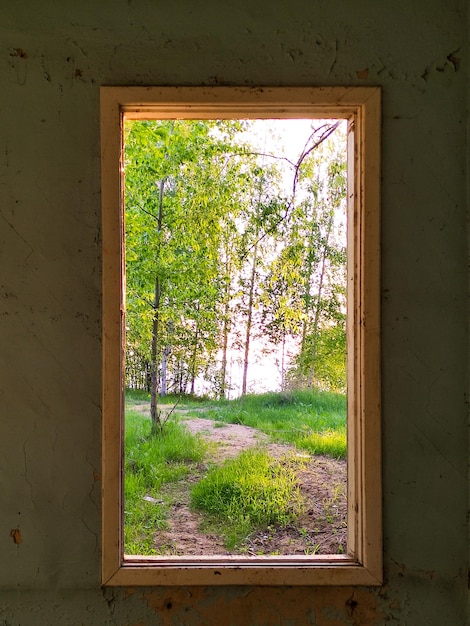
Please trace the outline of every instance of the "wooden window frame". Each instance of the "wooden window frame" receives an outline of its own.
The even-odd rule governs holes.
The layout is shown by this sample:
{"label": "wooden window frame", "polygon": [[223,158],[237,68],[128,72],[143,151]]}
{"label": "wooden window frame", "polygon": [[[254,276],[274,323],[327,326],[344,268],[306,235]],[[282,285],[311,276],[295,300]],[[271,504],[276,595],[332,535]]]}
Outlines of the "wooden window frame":
{"label": "wooden window frame", "polygon": [[[220,87],[101,87],[102,234],[103,263],[102,522],[102,584],[110,585],[380,585],[382,581],[382,515],[380,391],[380,321],[379,298],[380,258],[379,235],[380,213],[380,89],[376,87],[304,87],[280,88]],[[348,555],[249,557],[236,556],[125,557],[123,553],[123,432],[124,384],[123,380],[124,294],[122,154],[123,150],[123,119],[171,119],[175,118],[198,119],[281,118],[348,119],[348,317],[348,457]]]}

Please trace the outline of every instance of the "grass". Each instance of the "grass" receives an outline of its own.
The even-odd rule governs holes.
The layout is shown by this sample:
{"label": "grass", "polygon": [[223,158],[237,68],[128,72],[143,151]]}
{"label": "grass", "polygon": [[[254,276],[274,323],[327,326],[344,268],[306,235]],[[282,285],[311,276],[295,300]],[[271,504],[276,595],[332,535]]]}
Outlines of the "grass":
{"label": "grass", "polygon": [[[214,400],[187,395],[183,396],[170,395],[165,398],[165,405],[172,406],[178,401],[178,408],[188,409],[188,415],[212,419],[219,423],[237,423],[253,427],[269,435],[274,442],[289,443],[311,454],[326,455],[335,458],[345,458],[347,449],[346,444],[346,394],[326,392],[313,389],[278,393],[252,394],[233,400]],[[133,405],[149,401],[149,394],[141,391],[128,391],[125,400]]]}
{"label": "grass", "polygon": [[322,454],[337,458],[346,458],[346,395],[312,390],[304,390],[285,393],[252,394],[235,400],[212,401],[203,405],[203,410],[194,411],[194,416],[210,418],[219,422],[243,424],[257,429],[269,435],[273,441],[293,444],[298,448],[313,454]]}
{"label": "grass", "polygon": [[[160,435],[151,437],[151,420],[139,410],[139,405],[148,404],[150,394],[140,391],[128,391],[126,395],[124,511],[124,541],[126,553],[146,555],[163,553],[165,548],[154,545],[153,538],[155,531],[166,529],[169,509],[171,502],[168,489],[162,489],[165,485],[183,480],[204,457],[208,447],[199,436],[191,435],[173,414]],[[209,530],[223,534],[228,550],[239,549],[246,537],[256,529],[278,525],[282,527],[292,522],[302,509],[302,503],[296,480],[296,471],[299,461],[275,460],[260,449],[250,449],[219,467],[213,467],[204,479],[193,487],[191,497],[192,505],[205,513]],[[236,423],[247,425],[267,433],[274,442],[287,442],[312,454],[323,454],[342,459],[346,454],[346,401],[344,395],[309,390],[286,393],[272,393],[246,396],[240,399],[228,401],[217,401],[187,396],[168,396],[164,402],[169,408],[178,402],[178,408],[187,409],[187,415],[214,419],[217,424]]]}
{"label": "grass", "polygon": [[[169,421],[161,435],[154,437],[150,436],[151,425],[149,419],[131,408],[126,411],[124,500],[125,504],[124,519],[124,544],[126,553],[147,555],[157,553],[153,541],[153,533],[166,527],[167,512],[169,504],[161,495],[161,488],[165,484],[183,479],[191,471],[191,464],[199,461],[204,457],[206,445],[201,438],[190,434],[183,425],[174,420]],[[135,405],[139,401],[131,398],[128,407]]]}
{"label": "grass", "polygon": [[272,525],[285,526],[294,520],[303,509],[303,501],[299,490],[293,463],[283,460],[276,460],[260,449],[248,449],[234,459],[228,460],[218,467],[214,467],[208,472],[207,476],[193,487],[191,493],[191,501],[193,506],[205,512],[213,523],[213,529],[223,530],[226,546],[230,550],[237,549],[252,531]]}
{"label": "grass", "polygon": [[[172,406],[178,402],[178,408],[200,407],[212,404],[213,400],[203,396],[199,396],[188,394],[168,394],[163,398],[159,397],[159,404]],[[126,407],[130,407],[150,402],[150,393],[142,390],[126,389],[125,399],[126,401]]]}

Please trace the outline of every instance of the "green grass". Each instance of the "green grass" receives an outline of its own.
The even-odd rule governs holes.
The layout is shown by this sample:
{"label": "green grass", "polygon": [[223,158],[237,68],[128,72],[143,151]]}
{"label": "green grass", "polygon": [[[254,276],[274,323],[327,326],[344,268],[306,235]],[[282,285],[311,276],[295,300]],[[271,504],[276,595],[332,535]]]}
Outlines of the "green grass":
{"label": "green grass", "polygon": [[194,412],[194,416],[210,418],[219,422],[243,424],[257,429],[269,435],[273,441],[289,443],[312,454],[322,454],[337,458],[346,458],[346,395],[312,390],[304,390],[285,393],[252,394],[232,401],[221,401],[204,404],[204,411]]}
{"label": "green grass", "polygon": [[124,544],[126,554],[156,554],[153,542],[153,533],[166,527],[166,522],[168,503],[161,495],[161,489],[164,484],[182,479],[190,472],[191,464],[199,461],[204,457],[206,445],[201,438],[190,434],[183,425],[174,420],[169,421],[160,435],[150,437],[151,425],[149,418],[129,408],[126,412],[125,444],[124,515]]}
{"label": "green grass", "polygon": [[193,506],[204,511],[213,523],[213,529],[221,531],[225,538],[226,547],[231,550],[238,547],[253,530],[274,525],[285,526],[296,518],[303,508],[303,503],[298,486],[293,464],[286,460],[275,460],[264,451],[249,449],[233,459],[226,461],[219,467],[212,468],[204,479],[192,487],[191,500]]}
{"label": "green grass", "polygon": [[[150,401],[149,393],[129,390],[126,394],[124,512],[124,540],[126,553],[146,555],[164,553],[165,547],[154,546],[153,536],[155,532],[166,528],[169,507],[171,503],[169,492],[164,486],[184,479],[203,458],[208,447],[200,437],[191,435],[175,417],[176,411],[158,436],[151,436],[151,423],[149,417],[138,410],[139,406]],[[242,549],[243,540],[257,528],[289,524],[301,510],[302,504],[295,477],[298,462],[287,460],[275,461],[264,452],[258,449],[245,451],[238,457],[210,470],[207,476],[192,489],[192,505],[206,513],[208,529],[223,534],[228,549]],[[179,399],[176,395],[165,398],[165,405],[170,407],[178,401],[178,408],[197,409],[193,416],[213,418],[217,424],[236,423],[251,426],[270,435],[273,441],[290,443],[312,454],[324,454],[339,458],[346,456],[346,400],[344,395],[313,391],[251,395],[232,401],[217,401],[186,396]]]}
{"label": "green grass", "polygon": [[150,393],[142,390],[126,389],[125,397],[126,403],[126,407],[130,407],[143,402],[150,402]]}
{"label": "green grass", "polygon": [[[205,406],[213,403],[213,401],[208,398],[189,394],[167,394],[164,398],[160,397],[159,402],[160,405],[171,406],[177,404],[178,408],[188,408]],[[130,407],[145,403],[150,403],[150,393],[142,390],[126,389],[125,398],[127,407]]]}

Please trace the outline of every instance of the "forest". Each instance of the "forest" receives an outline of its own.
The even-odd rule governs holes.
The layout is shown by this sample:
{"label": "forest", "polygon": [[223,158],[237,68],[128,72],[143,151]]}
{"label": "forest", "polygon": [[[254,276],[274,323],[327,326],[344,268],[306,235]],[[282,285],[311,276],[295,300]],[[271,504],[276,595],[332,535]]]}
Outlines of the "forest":
{"label": "forest", "polygon": [[339,120],[284,120],[126,120],[124,131],[123,176],[125,248],[125,387],[150,391],[152,424],[157,428],[162,421],[158,403],[168,394],[191,394],[223,399],[266,390],[257,378],[256,363],[270,361],[267,378],[273,382],[268,390],[281,391],[310,388],[346,392],[346,124]]}

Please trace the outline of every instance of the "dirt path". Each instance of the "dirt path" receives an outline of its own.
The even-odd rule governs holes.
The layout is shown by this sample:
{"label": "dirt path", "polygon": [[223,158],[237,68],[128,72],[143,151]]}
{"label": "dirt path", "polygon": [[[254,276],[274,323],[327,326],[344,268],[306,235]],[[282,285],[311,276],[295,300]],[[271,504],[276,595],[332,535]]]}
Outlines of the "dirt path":
{"label": "dirt path", "polygon": [[[185,425],[191,433],[203,436],[206,440],[211,441],[217,444],[216,461],[222,461],[228,458],[233,458],[248,448],[259,445],[269,445],[269,436],[251,427],[238,424],[227,424],[204,418],[189,418],[183,417]],[[293,449],[289,445],[270,444],[269,447],[271,453],[278,455],[289,452]]]}
{"label": "dirt path", "polygon": [[209,419],[186,417],[185,410],[179,410],[178,414],[191,433],[198,434],[214,444],[206,462],[198,465],[195,471],[184,481],[167,485],[166,492],[176,503],[171,507],[168,530],[155,533],[155,541],[159,552],[168,555],[221,555],[232,554],[225,549],[221,538],[213,534],[207,534],[201,531],[202,515],[189,507],[190,486],[204,477],[207,470],[207,463],[222,463],[225,459],[234,457],[251,446],[263,445],[272,456],[295,455],[303,461],[298,472],[301,492],[307,504],[305,512],[295,524],[283,529],[269,528],[251,535],[243,554],[334,554],[346,551],[346,461],[299,453],[296,449],[288,445],[269,443],[269,437],[253,428],[237,424],[221,424]]}

